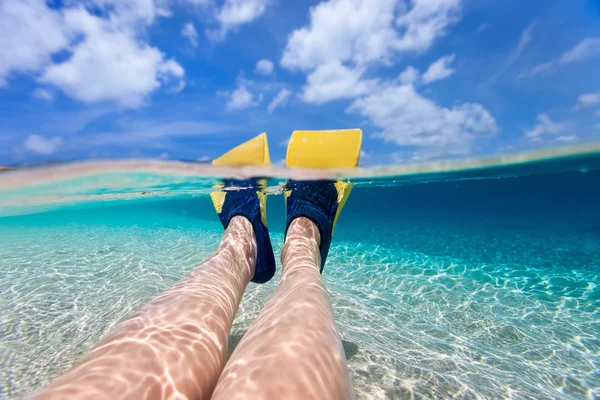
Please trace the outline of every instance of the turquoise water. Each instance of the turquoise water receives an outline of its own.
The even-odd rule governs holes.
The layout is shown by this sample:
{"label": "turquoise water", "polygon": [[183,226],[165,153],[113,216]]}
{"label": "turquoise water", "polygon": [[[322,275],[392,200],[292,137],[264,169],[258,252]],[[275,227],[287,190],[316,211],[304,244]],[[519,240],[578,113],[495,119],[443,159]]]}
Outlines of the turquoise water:
{"label": "turquoise water", "polygon": [[[519,165],[504,165],[491,168],[359,179],[339,222],[324,275],[343,340],[356,394],[359,399],[445,398],[588,399],[600,397],[600,155],[590,154]],[[215,178],[185,178],[132,172],[83,178],[0,190],[0,242],[0,398],[17,398],[42,386],[87,352],[108,330],[202,262],[216,248],[222,232],[207,194]],[[266,285],[249,285],[232,329],[233,348],[275,288],[280,273]],[[284,206],[278,189],[281,179],[270,179],[268,218],[277,255],[283,242]],[[36,197],[35,205],[23,204]]]}

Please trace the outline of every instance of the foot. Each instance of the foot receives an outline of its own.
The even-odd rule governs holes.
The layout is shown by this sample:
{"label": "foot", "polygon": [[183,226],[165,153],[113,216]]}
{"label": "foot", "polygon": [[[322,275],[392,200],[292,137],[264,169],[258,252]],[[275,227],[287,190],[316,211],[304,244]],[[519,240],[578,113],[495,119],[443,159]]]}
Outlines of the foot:
{"label": "foot", "polygon": [[248,219],[252,225],[256,238],[257,249],[255,274],[251,281],[258,283],[264,283],[270,280],[273,276],[275,272],[275,260],[266,222],[265,208],[266,196],[258,179],[246,180],[235,180],[229,179],[224,181],[224,188],[222,191],[210,193],[220,220],[226,230],[232,218],[236,216],[242,216]]}
{"label": "foot", "polygon": [[319,248],[321,257],[320,271],[322,272],[331,243],[333,231],[337,216],[341,208],[338,202],[339,194],[334,181],[290,181],[287,186],[289,194],[286,200],[287,208],[286,231],[286,235],[291,224],[296,218],[305,217],[311,220],[317,226],[320,236],[320,244]]}
{"label": "foot", "polygon": [[282,275],[284,276],[293,271],[303,269],[310,269],[320,273],[321,260],[320,249],[320,234],[317,225],[311,220],[305,217],[298,217],[292,221],[287,230],[286,235],[286,240],[282,249],[281,255]]}

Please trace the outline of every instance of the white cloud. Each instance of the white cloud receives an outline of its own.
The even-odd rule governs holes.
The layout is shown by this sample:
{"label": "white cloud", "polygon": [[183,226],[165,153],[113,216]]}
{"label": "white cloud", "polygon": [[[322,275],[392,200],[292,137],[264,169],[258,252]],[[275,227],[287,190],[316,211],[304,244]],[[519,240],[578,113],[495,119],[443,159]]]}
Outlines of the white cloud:
{"label": "white cloud", "polygon": [[524,132],[527,137],[534,141],[538,141],[541,140],[543,136],[554,135],[558,135],[566,130],[566,126],[562,124],[556,123],[551,120],[547,114],[542,113],[537,116],[538,123],[531,129],[525,129]]}
{"label": "white cloud", "polygon": [[[180,82],[184,76],[183,68],[173,60],[168,60],[157,48],[149,46],[144,39],[144,30],[156,18],[157,8],[152,0],[134,0],[127,2],[111,0],[93,0],[59,10],[48,7],[45,2],[32,0],[4,0],[0,6],[0,84],[10,74],[17,72],[32,72],[39,75],[39,81],[57,87],[71,97],[85,103],[106,102],[115,102],[125,107],[140,107],[149,94],[170,81]],[[53,64],[51,55],[63,51],[67,59]],[[83,5],[102,9],[104,13],[88,11]]]}
{"label": "white cloud", "polygon": [[34,98],[48,102],[52,102],[53,100],[53,96],[51,92],[45,89],[41,88],[37,88],[31,93]]}
{"label": "white cloud", "polygon": [[262,59],[257,62],[256,67],[256,72],[263,75],[268,75],[272,73],[274,69],[274,65],[273,64],[270,60],[266,59]]}
{"label": "white cloud", "polygon": [[399,79],[402,84],[414,84],[419,78],[419,71],[415,68],[413,66],[409,66],[399,75]]}
{"label": "white cloud", "polygon": [[225,0],[224,4],[217,13],[216,18],[219,23],[220,27],[217,31],[207,31],[209,37],[215,40],[224,40],[228,32],[244,24],[250,23],[261,16],[265,11],[267,7],[272,0]]}
{"label": "white cloud", "polygon": [[276,95],[268,106],[268,112],[271,113],[278,107],[286,104],[291,94],[289,90],[285,89],[281,89],[277,95]]}
{"label": "white cloud", "polygon": [[294,31],[290,36],[281,62],[284,67],[292,69],[310,70],[331,60],[336,60],[358,64],[366,64],[374,62],[389,62],[393,53],[410,51],[419,52],[427,50],[437,38],[445,34],[445,28],[456,19],[452,16],[459,10],[459,0],[439,0],[434,2],[426,0],[413,0],[409,11],[394,17],[397,11],[403,9],[397,0],[331,0],[320,3],[310,11],[310,25]]}
{"label": "white cloud", "polygon": [[192,47],[197,47],[198,45],[198,34],[193,24],[194,23],[188,22],[183,25],[181,32],[182,36],[187,39]]}
{"label": "white cloud", "polygon": [[378,82],[377,80],[361,80],[363,70],[357,68],[353,69],[347,67],[343,65],[338,61],[333,60],[321,65],[307,77],[307,84],[303,88],[302,98],[305,102],[319,104],[340,99],[349,99],[366,94],[374,90]]}
{"label": "white cloud", "polygon": [[62,143],[62,138],[59,137],[47,138],[37,135],[29,135],[24,143],[25,148],[30,151],[36,153],[40,154],[47,155],[53,154],[57,152]]}
{"label": "white cloud", "polygon": [[230,93],[228,93],[229,99],[227,105],[227,110],[230,111],[246,109],[257,105],[259,101],[255,100],[255,99],[253,94],[242,84],[237,89]]}
{"label": "white cloud", "polygon": [[600,104],[600,92],[597,92],[593,93],[589,93],[583,94],[578,97],[578,101],[577,103],[573,108],[573,110],[578,110],[586,108],[595,106],[599,104]]}
{"label": "white cloud", "polygon": [[72,57],[63,63],[51,65],[44,72],[40,78],[41,82],[53,84],[75,99],[88,103],[114,101],[126,107],[138,107],[142,105],[147,95],[171,79],[180,80],[184,77],[184,69],[173,60],[167,60],[159,50],[139,41],[128,26],[120,26],[111,21],[95,17],[82,8],[65,10],[64,17],[68,25],[76,28],[85,35],[84,39],[74,47]]}
{"label": "white cloud", "polygon": [[[308,102],[319,103],[363,95],[375,87],[376,80],[363,81],[362,76],[370,67],[391,64],[395,54],[410,52],[422,52],[430,48],[436,39],[444,35],[448,25],[456,21],[456,17],[460,7],[460,0],[411,0],[408,8],[398,0],[329,0],[320,3],[311,9],[309,25],[296,30],[290,35],[280,64],[287,69],[304,71],[307,75],[307,85],[304,89],[303,99]],[[341,74],[336,78],[335,73]]]}
{"label": "white cloud", "polygon": [[452,75],[456,71],[449,67],[450,63],[452,63],[455,58],[455,55],[450,55],[442,57],[430,65],[426,72],[422,75],[422,79],[424,83],[431,83],[440,80],[444,79]]}
{"label": "white cloud", "polygon": [[586,38],[579,43],[573,48],[564,52],[561,56],[544,63],[540,64],[521,74],[520,77],[534,76],[545,72],[547,73],[551,72],[559,67],[573,63],[586,60],[600,55],[600,38]]}
{"label": "white cloud", "polygon": [[398,145],[416,147],[415,157],[419,158],[430,157],[452,154],[468,154],[471,150],[472,144],[478,137],[493,134],[497,131],[495,120],[487,110],[479,104],[465,103],[449,108],[440,107],[430,100],[417,93],[413,85],[404,85],[388,84],[375,94],[354,101],[348,109],[349,112],[355,112],[367,118],[376,126],[381,128],[381,132],[372,136]]}
{"label": "white cloud", "polygon": [[62,15],[48,8],[44,2],[37,0],[2,0],[0,4],[0,87],[6,84],[6,80],[11,74],[19,72],[37,72],[50,63],[52,54],[66,47],[70,42],[70,33],[64,28]]}
{"label": "white cloud", "polygon": [[331,0],[322,2],[310,10],[310,25],[294,31],[290,36],[281,61],[282,66],[292,69],[311,70],[332,60],[343,62],[350,61],[361,63],[381,61],[390,57],[392,50],[392,45],[398,41],[398,36],[393,26],[394,10],[397,5],[397,0]]}

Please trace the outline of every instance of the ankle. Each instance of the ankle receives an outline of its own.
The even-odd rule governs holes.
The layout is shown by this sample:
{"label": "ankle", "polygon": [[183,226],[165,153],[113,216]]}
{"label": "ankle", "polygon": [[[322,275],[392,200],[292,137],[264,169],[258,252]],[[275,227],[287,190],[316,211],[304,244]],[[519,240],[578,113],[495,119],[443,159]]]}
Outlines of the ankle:
{"label": "ankle", "polygon": [[216,252],[216,256],[223,256],[229,258],[230,265],[235,269],[242,269],[250,272],[250,278],[254,275],[256,266],[257,250],[257,246],[255,234],[251,223],[246,217],[240,216],[234,216],[230,221],[228,226],[224,234],[221,242]]}
{"label": "ankle", "polygon": [[315,223],[309,219],[304,217],[300,217],[293,220],[289,227],[286,235],[286,239],[281,256],[283,273],[300,268],[320,271],[320,265],[321,261],[320,254],[320,233]]}
{"label": "ankle", "polygon": [[293,220],[288,228],[287,233],[286,240],[286,244],[292,240],[296,238],[300,238],[314,241],[317,247],[317,249],[320,244],[320,234],[319,230],[317,226],[311,219],[304,217],[298,217]]}

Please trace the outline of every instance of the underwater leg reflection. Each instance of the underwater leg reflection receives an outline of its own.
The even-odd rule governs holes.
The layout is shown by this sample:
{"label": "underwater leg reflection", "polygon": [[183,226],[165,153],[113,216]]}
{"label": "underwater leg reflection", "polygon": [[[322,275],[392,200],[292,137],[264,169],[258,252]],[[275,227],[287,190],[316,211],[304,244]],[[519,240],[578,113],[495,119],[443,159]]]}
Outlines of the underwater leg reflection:
{"label": "underwater leg reflection", "polygon": [[354,398],[342,342],[336,327],[330,302],[320,274],[319,230],[311,220],[301,217],[291,222],[282,254],[283,275],[282,279],[273,295],[238,345],[224,369],[213,395],[213,399],[344,399]]}

